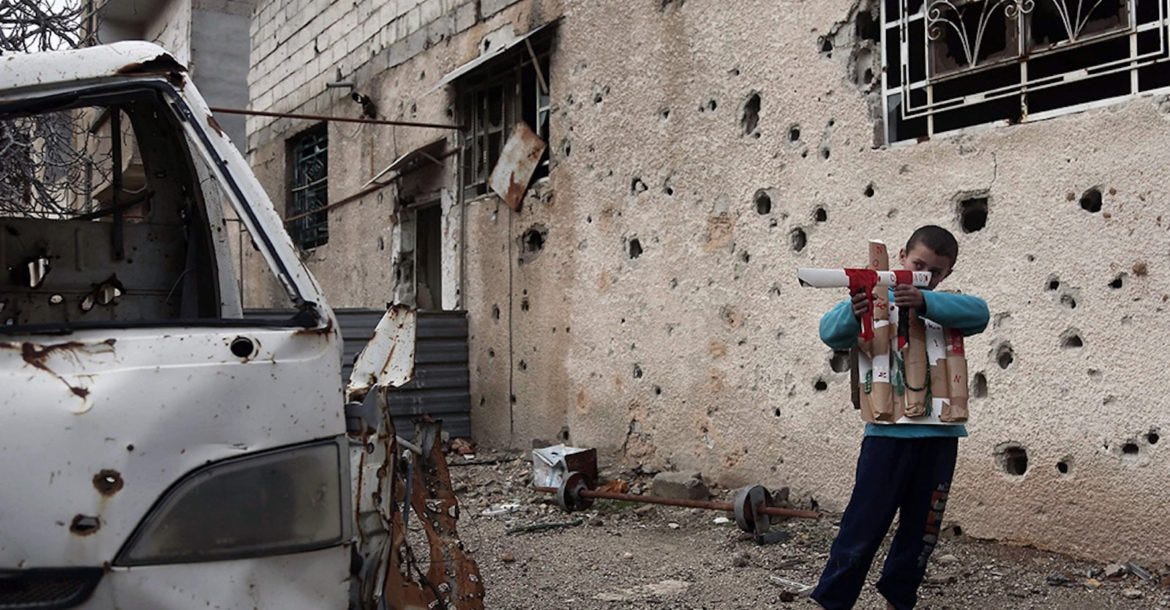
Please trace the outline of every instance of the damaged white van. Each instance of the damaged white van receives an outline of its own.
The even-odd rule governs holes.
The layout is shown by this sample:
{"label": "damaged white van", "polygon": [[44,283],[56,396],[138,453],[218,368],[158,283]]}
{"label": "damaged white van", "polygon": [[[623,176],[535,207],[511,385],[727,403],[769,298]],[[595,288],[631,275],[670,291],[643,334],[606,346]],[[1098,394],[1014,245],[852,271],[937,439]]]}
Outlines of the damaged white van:
{"label": "damaged white van", "polygon": [[[459,512],[434,430],[423,430],[414,444],[397,441],[385,410],[359,408],[368,383],[351,392],[349,432],[340,374],[341,337],[319,287],[301,263],[273,207],[236,148],[226,138],[180,65],[156,45],[122,43],[80,50],[0,57],[0,610],[59,608],[482,608],[483,589],[474,562],[463,553],[453,526]],[[249,242],[287,294],[290,315],[271,319],[245,318],[241,303],[240,244]],[[384,363],[398,341],[397,375],[410,377],[411,312],[393,309],[384,321],[380,355],[370,350],[373,361]],[[364,367],[368,382],[382,369]]]}

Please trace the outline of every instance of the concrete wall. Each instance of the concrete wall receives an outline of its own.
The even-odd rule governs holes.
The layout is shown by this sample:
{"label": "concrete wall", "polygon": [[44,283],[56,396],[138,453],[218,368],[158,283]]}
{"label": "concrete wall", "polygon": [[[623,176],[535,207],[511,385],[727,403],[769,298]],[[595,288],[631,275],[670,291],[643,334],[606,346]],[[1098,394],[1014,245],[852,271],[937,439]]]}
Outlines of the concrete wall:
{"label": "concrete wall", "polygon": [[[955,273],[943,286],[986,297],[994,324],[967,342],[970,371],[986,379],[986,395],[974,399],[947,518],[968,533],[1087,555],[1166,560],[1170,534],[1154,525],[1170,518],[1163,496],[1167,477],[1169,400],[1155,389],[1163,369],[1156,347],[1170,339],[1166,308],[1170,290],[1168,103],[1146,97],[1071,116],[892,148],[873,148],[875,125],[848,54],[851,2],[676,1],[485,2],[326,2],[260,3],[253,27],[251,94],[255,108],[357,116],[345,93],[323,88],[338,70],[377,102],[381,117],[452,122],[450,90],[425,94],[446,71],[474,57],[481,37],[510,22],[520,33],[561,14],[552,56],[551,180],[534,188],[518,214],[490,196],[462,203],[467,225],[451,248],[461,259],[462,306],[470,311],[473,423],[481,444],[526,447],[537,438],[615,450],[646,469],[693,468],[724,484],[790,485],[796,496],[839,510],[847,499],[862,427],[849,405],[848,374],[835,372],[816,332],[818,317],[842,295],[797,287],[795,267],[861,264],[869,237],[900,245],[919,224],[938,223],[960,234],[961,254]],[[330,212],[330,243],[306,255],[335,306],[379,305],[394,280],[385,243],[395,224],[393,188]],[[332,123],[330,201],[351,193],[390,160],[444,132]],[[287,179],[285,141],[305,123],[249,120],[249,145],[258,170],[277,201]],[[955,195],[984,189],[990,197],[987,225],[975,233],[960,233]],[[1023,477],[1006,474],[996,453],[1007,442],[1022,445],[1030,461]],[[520,236],[537,223],[548,230],[542,251],[520,263]],[[753,95],[760,96],[759,138],[742,134],[742,108]],[[1093,186],[1104,193],[1101,212],[1082,210],[1077,199]],[[820,38],[832,30],[840,52],[823,54]],[[1069,333],[1079,334],[1081,347],[1061,347]],[[756,206],[760,190],[770,197],[770,210]]]}

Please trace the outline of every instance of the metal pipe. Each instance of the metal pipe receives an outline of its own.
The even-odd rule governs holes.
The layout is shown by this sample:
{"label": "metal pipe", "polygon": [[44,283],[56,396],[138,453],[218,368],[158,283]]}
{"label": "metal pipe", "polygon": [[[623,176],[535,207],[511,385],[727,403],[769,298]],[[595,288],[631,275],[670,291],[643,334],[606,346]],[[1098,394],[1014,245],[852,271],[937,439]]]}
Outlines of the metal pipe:
{"label": "metal pipe", "polygon": [[[680,507],[735,512],[734,506],[729,502],[677,499],[654,496],[591,490],[586,489],[580,492],[580,496],[585,498],[613,500]],[[771,516],[786,517],[809,518],[815,519],[820,517],[819,512],[773,507],[758,507],[758,511],[763,514]],[[545,487],[533,487],[537,491],[545,493],[557,493],[557,488]]]}
{"label": "metal pipe", "polygon": [[233,114],[309,120],[327,122],[342,122],[384,125],[435,128],[465,131],[466,127],[461,125],[443,124],[363,118],[337,117],[318,115],[287,113],[212,107],[208,108],[213,112],[225,114]]}

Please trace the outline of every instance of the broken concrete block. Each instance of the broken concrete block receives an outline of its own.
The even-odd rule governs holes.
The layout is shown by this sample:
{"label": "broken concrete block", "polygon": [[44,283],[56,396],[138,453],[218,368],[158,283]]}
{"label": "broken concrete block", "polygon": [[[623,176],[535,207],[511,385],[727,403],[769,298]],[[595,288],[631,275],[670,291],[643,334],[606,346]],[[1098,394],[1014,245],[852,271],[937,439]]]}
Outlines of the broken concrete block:
{"label": "broken concrete block", "polygon": [[709,498],[709,489],[703,481],[700,472],[662,472],[655,476],[652,483],[652,489],[653,495],[669,498],[678,499],[705,500]]}

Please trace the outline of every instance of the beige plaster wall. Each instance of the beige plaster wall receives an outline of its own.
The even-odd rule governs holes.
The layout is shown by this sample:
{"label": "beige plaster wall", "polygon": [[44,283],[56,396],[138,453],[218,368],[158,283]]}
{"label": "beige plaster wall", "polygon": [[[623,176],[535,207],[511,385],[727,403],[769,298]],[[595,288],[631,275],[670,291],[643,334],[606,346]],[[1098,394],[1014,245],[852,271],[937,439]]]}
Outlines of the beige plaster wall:
{"label": "beige plaster wall", "polygon": [[[987,395],[972,401],[971,437],[963,441],[948,518],[969,533],[1087,555],[1166,560],[1170,534],[1158,526],[1170,516],[1164,497],[1168,474],[1168,399],[1157,388],[1164,366],[1157,350],[1170,339],[1166,309],[1170,283],[1170,187],[1167,103],[1145,98],[1062,118],[878,150],[865,96],[850,79],[847,49],[823,56],[817,39],[850,13],[851,2],[683,2],[599,0],[558,4],[520,2],[456,32],[398,64],[376,67],[386,50],[349,49],[359,88],[375,90],[384,115],[448,121],[449,91],[423,95],[445,71],[473,57],[480,37],[509,20],[527,27],[562,13],[552,60],[552,174],[515,214],[491,197],[466,202],[462,295],[472,328],[472,418],[480,443],[527,448],[535,438],[622,451],[627,460],[653,468],[694,468],[722,484],[790,485],[796,496],[836,510],[847,500],[862,426],[848,403],[848,374],[833,372],[816,330],[819,316],[843,295],[797,287],[795,267],[861,264],[869,237],[898,245],[920,224],[938,223],[960,233],[953,197],[960,192],[988,190],[991,210],[985,229],[960,236],[960,264],[945,286],[985,297],[995,324],[967,342],[971,373],[986,375]],[[368,199],[330,213],[331,241],[310,263],[335,305],[376,305],[392,277],[375,239],[394,223],[389,199]],[[329,129],[340,194],[431,133],[333,124]],[[255,164],[272,193],[282,192],[284,140],[295,128],[278,120],[248,123]],[[279,95],[257,108],[355,113],[339,95],[315,90],[300,106]],[[994,454],[1007,441],[1026,447],[1030,467],[1023,477],[1005,475]],[[741,107],[754,91],[761,95],[760,138],[741,135]],[[536,223],[549,231],[542,252],[521,265],[519,237]],[[1094,185],[1106,193],[1101,213],[1083,211],[1076,199]],[[265,69],[253,44],[253,103]],[[771,212],[759,214],[753,199],[762,188],[771,196]],[[1084,347],[1062,349],[1061,336],[1074,328]],[[799,228],[808,238],[804,249],[794,251],[791,234]],[[1010,343],[1012,363],[1002,369],[997,352]],[[633,238],[641,244],[640,257],[629,256]],[[1108,286],[1122,272],[1122,287]]]}

